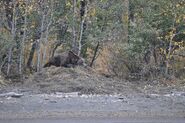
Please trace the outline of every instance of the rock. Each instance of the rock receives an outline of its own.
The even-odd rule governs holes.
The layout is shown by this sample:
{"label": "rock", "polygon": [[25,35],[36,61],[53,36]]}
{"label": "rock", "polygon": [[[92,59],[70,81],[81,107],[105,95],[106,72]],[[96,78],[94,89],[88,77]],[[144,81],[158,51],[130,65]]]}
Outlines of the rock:
{"label": "rock", "polygon": [[21,94],[13,92],[7,92],[9,93],[4,93],[0,94],[0,97],[8,97],[19,98],[23,96],[23,94]]}

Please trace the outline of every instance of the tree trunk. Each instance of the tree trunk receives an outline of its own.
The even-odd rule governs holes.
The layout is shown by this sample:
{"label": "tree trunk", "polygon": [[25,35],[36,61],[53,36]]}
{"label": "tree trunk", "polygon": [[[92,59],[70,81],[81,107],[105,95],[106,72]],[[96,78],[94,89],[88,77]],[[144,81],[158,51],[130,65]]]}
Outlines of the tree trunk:
{"label": "tree trunk", "polygon": [[63,43],[61,42],[65,39],[61,39],[64,37],[67,31],[68,27],[65,23],[62,27],[62,28],[59,33],[60,37],[62,37],[62,38],[58,38],[58,40],[55,45],[51,53],[51,57],[53,57],[57,48]]}
{"label": "tree trunk", "polygon": [[43,34],[44,26],[45,16],[43,12],[43,15],[41,25],[41,29],[40,30],[41,34],[40,38],[37,42],[37,71],[40,71],[41,69],[41,42],[43,39]]}
{"label": "tree trunk", "polygon": [[9,75],[10,70],[12,62],[12,48],[13,50],[12,45],[9,49],[8,54],[8,62],[7,71],[7,75]]}
{"label": "tree trunk", "polygon": [[90,67],[92,67],[94,62],[96,59],[97,54],[99,47],[99,41],[95,49],[93,57],[91,62]]}
{"label": "tree trunk", "polygon": [[10,70],[12,62],[12,51],[15,38],[16,32],[16,3],[15,2],[17,1],[13,0],[13,12],[12,16],[11,29],[12,39],[12,43],[9,49],[8,54],[8,62],[7,71],[7,75],[9,75]]}
{"label": "tree trunk", "polygon": [[126,1],[128,2],[128,35],[127,36],[128,44],[130,44],[130,37],[129,37],[131,34],[131,26],[134,26],[131,24],[135,24],[135,20],[134,13],[132,9],[132,5],[130,4],[132,4],[130,0]]}
{"label": "tree trunk", "polygon": [[73,0],[73,28],[72,26],[73,38],[72,49],[76,50],[77,46],[76,48],[76,25],[75,27],[76,23],[76,0]]}
{"label": "tree trunk", "polygon": [[172,47],[172,40],[170,40],[170,42],[167,56],[166,62],[166,66],[165,75],[168,76],[169,72],[169,67],[170,63],[168,62],[170,62],[170,58]]}
{"label": "tree trunk", "polygon": [[51,58],[54,57],[56,49],[63,43],[61,42],[57,42],[57,43],[54,47],[51,54]]}
{"label": "tree trunk", "polygon": [[[46,37],[45,38],[44,44],[46,45],[44,46],[44,51],[43,51],[43,62],[42,62],[43,64],[41,64],[41,67],[42,65],[45,64],[46,61],[46,50],[47,50],[48,36],[49,36],[49,27],[50,27],[50,25],[51,25],[52,21],[50,20],[50,21],[47,27],[47,29],[46,29]],[[43,63],[44,62],[44,63]]]}
{"label": "tree trunk", "polygon": [[52,23],[53,15],[53,3],[51,0],[51,7],[50,11],[51,9],[49,22],[46,29],[46,35],[44,43],[44,47],[43,56],[43,60],[41,61],[43,61],[41,65],[42,68],[43,64],[47,63],[46,62],[46,54],[48,39],[49,33],[49,29]]}
{"label": "tree trunk", "polygon": [[78,56],[80,56],[82,48],[82,41],[83,31],[83,27],[85,20],[83,19],[81,23],[80,30],[80,38],[78,44]]}
{"label": "tree trunk", "polygon": [[81,4],[81,14],[80,12],[81,16],[81,20],[80,31],[80,35],[78,43],[78,56],[82,55],[81,54],[82,46],[82,39],[84,31],[84,27],[85,19],[87,15],[87,4],[86,6],[87,2],[86,4],[87,1],[83,0],[85,1],[80,1],[84,4]]}
{"label": "tree trunk", "polygon": [[[170,37],[170,41],[168,51],[166,62],[166,67],[165,74],[168,78],[169,72],[170,58],[170,56],[172,53],[172,46],[173,38],[174,38],[176,34],[174,34]],[[174,29],[176,21],[176,16],[175,14],[174,21],[172,26]],[[174,33],[174,32],[173,31],[173,33]]]}
{"label": "tree trunk", "polygon": [[34,55],[36,48],[37,45],[36,40],[32,45],[32,46],[29,56],[27,63],[27,66],[30,70],[32,67],[32,63]]}
{"label": "tree trunk", "polygon": [[[24,28],[23,35],[20,48],[19,61],[19,74],[22,74],[22,68],[23,70],[22,65],[24,64],[23,60],[24,62],[24,45],[26,37],[27,22],[27,10],[25,9],[24,22]],[[28,0],[26,0],[26,7],[25,8],[27,8],[28,4]]]}
{"label": "tree trunk", "polygon": [[40,38],[37,42],[37,65],[36,70],[39,71],[40,71],[41,59],[41,40]]}

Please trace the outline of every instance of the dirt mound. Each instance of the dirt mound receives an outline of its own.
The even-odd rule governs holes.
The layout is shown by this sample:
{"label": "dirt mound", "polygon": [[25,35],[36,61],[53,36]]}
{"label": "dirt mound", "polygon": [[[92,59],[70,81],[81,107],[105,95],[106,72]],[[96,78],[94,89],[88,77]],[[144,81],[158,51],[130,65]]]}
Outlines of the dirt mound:
{"label": "dirt mound", "polygon": [[79,67],[71,68],[57,67],[51,66],[53,67],[45,68],[40,72],[35,73],[35,74],[28,79],[24,84],[25,86],[35,90],[35,89],[41,92],[49,93],[54,92],[79,92],[83,94],[109,94],[114,93],[127,92],[130,87],[128,87],[128,83],[120,81],[115,80],[111,78],[108,78],[104,76],[100,75],[95,72],[90,68]]}

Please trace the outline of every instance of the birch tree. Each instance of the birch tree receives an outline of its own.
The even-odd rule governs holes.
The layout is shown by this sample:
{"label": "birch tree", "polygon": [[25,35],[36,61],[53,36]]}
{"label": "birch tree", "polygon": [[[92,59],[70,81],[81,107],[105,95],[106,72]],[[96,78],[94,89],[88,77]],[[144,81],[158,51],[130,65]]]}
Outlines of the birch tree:
{"label": "birch tree", "polygon": [[28,4],[29,4],[28,0],[25,0],[25,5],[23,19],[24,17],[23,21],[24,19],[23,30],[23,34],[21,43],[20,47],[19,62],[19,74],[22,74],[22,72],[24,65],[24,47],[26,38],[27,26],[27,15],[28,11],[27,7],[28,9]]}
{"label": "birch tree", "polygon": [[11,17],[12,19],[13,20],[9,20],[11,24],[11,33],[12,37],[11,41],[12,39],[12,45],[11,43],[8,51],[8,62],[7,71],[7,75],[9,75],[12,62],[12,52],[14,45],[16,33],[16,16],[17,18],[16,13],[17,9],[16,4],[17,6],[16,1],[16,0],[11,1],[13,2],[8,3],[9,7],[12,7],[12,15],[8,15],[13,17]]}

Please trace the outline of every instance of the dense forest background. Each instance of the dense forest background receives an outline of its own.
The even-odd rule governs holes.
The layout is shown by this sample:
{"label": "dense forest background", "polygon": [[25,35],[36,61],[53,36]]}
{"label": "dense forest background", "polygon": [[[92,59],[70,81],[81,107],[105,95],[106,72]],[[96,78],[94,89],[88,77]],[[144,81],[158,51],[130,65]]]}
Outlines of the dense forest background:
{"label": "dense forest background", "polygon": [[0,54],[0,66],[1,74],[8,77],[21,77],[42,70],[45,63],[56,54],[59,54],[65,51],[72,50],[85,59],[86,63],[100,73],[121,78],[135,80],[143,79],[172,78],[184,79],[185,75],[185,0],[0,0]]}

